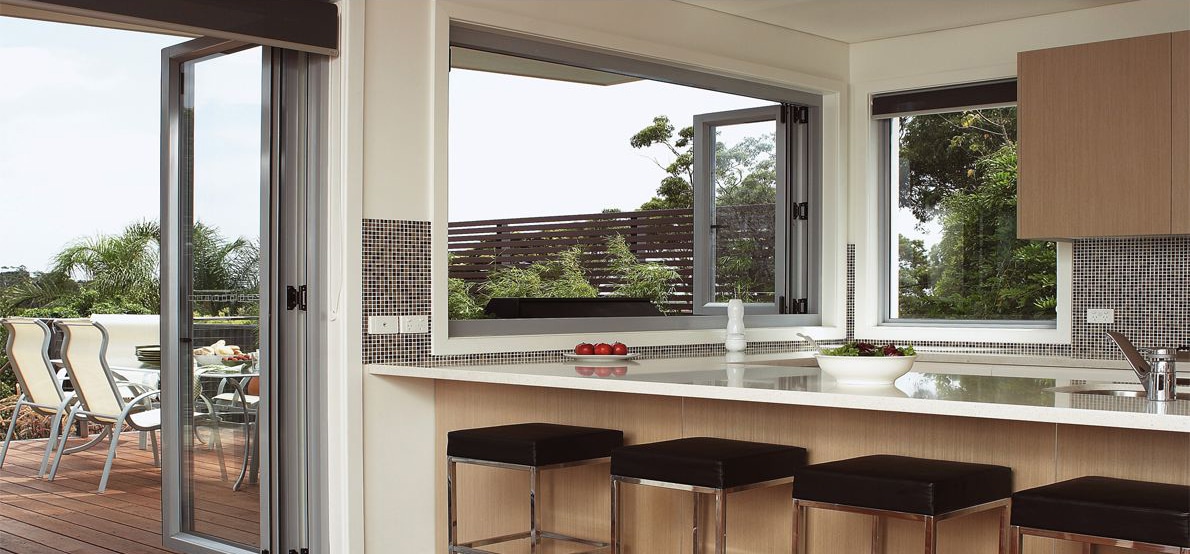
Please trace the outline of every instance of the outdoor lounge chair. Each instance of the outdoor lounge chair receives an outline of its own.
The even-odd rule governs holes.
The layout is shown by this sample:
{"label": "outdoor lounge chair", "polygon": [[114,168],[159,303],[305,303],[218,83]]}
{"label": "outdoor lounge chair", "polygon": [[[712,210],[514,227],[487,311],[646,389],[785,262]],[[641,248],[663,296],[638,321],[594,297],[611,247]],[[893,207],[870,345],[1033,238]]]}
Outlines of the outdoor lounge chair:
{"label": "outdoor lounge chair", "polygon": [[31,318],[7,318],[0,321],[8,333],[6,348],[9,364],[17,378],[21,393],[13,411],[0,453],[0,467],[2,467],[22,408],[27,407],[40,415],[51,416],[50,434],[38,473],[39,477],[44,475],[49,457],[59,433],[60,424],[67,408],[74,400],[73,394],[65,392],[49,358],[51,332],[48,326],[40,320]]}
{"label": "outdoor lounge chair", "polygon": [[[161,394],[157,389],[143,392],[126,402],[104,356],[107,344],[106,330],[100,325],[87,320],[62,320],[55,323],[64,332],[63,359],[78,399],[71,409],[66,424],[67,429],[80,417],[103,425],[111,437],[109,450],[98,491],[104,493],[119,442],[119,437],[126,424],[135,430],[149,432],[155,465],[159,466],[160,460],[156,433],[161,427],[160,409],[151,407],[150,399]],[[48,480],[54,479],[62,457],[66,452],[66,433],[59,436],[59,443]]]}

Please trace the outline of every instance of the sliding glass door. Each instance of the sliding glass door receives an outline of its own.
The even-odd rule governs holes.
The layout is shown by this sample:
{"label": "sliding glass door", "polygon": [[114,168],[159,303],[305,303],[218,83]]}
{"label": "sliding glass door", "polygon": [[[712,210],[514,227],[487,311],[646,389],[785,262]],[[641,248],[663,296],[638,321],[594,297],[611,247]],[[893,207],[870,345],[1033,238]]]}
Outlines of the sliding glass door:
{"label": "sliding glass door", "polygon": [[[316,441],[312,440],[310,418],[320,410],[306,386],[310,332],[305,321],[312,298],[304,279],[312,264],[313,208],[309,196],[321,172],[319,145],[321,63],[318,56],[223,39],[201,38],[163,50],[162,143],[162,332],[164,445],[162,501],[164,545],[185,552],[302,552],[310,543],[310,475],[317,470]],[[223,242],[213,237],[237,237]]]}

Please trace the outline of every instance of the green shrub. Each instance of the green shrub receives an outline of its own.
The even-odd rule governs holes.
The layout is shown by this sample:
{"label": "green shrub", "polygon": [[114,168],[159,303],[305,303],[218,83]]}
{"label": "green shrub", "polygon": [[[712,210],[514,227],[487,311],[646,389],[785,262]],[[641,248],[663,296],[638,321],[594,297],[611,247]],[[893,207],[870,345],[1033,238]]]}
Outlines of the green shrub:
{"label": "green shrub", "polygon": [[612,295],[619,297],[648,299],[664,312],[666,307],[665,303],[674,290],[674,286],[679,278],[678,272],[660,263],[639,261],[631,251],[623,236],[617,234],[607,238],[607,250],[609,266],[619,282]]}

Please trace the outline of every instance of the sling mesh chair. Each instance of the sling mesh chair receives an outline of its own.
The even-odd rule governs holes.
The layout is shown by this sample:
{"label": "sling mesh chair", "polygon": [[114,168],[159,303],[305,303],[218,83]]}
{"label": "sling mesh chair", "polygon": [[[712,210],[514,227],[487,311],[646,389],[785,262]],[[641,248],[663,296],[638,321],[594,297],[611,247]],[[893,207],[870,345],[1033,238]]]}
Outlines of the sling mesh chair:
{"label": "sling mesh chair", "polygon": [[[152,407],[150,399],[161,394],[156,390],[144,391],[126,402],[115,379],[104,358],[107,342],[107,331],[100,325],[87,320],[62,320],[55,323],[64,332],[63,360],[79,401],[71,408],[66,424],[67,429],[80,417],[102,425],[111,436],[109,449],[98,492],[105,491],[121,433],[126,424],[134,430],[149,432],[155,467],[160,463],[156,431],[161,427],[160,409]],[[61,433],[54,461],[49,473],[49,480],[53,480],[63,455],[66,451],[66,435]]]}
{"label": "sling mesh chair", "polygon": [[15,406],[0,454],[0,467],[2,467],[22,408],[28,407],[36,413],[51,417],[50,434],[38,473],[39,477],[44,475],[49,457],[59,433],[62,417],[70,404],[74,402],[74,394],[65,392],[48,355],[51,336],[50,328],[40,320],[31,318],[7,318],[0,321],[8,335],[6,350],[10,365],[17,378],[21,393]]}

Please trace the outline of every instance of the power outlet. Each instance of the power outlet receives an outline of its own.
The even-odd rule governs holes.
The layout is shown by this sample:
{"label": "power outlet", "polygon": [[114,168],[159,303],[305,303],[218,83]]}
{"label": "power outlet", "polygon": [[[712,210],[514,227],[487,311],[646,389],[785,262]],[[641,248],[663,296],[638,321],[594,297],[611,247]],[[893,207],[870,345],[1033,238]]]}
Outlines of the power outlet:
{"label": "power outlet", "polygon": [[368,316],[368,333],[373,335],[388,334],[396,334],[400,332],[400,318],[397,316]]}
{"label": "power outlet", "polygon": [[1110,324],[1114,323],[1114,309],[1087,309],[1086,322],[1089,324]]}
{"label": "power outlet", "polygon": [[400,333],[404,334],[429,333],[429,320],[428,316],[422,315],[414,315],[412,316],[400,316]]}

